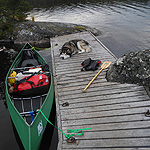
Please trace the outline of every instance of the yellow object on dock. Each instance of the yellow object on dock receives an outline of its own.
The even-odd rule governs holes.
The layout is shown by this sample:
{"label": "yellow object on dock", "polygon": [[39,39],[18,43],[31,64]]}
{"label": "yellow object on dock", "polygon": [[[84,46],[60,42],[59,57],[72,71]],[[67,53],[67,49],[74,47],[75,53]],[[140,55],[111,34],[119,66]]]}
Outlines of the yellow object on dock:
{"label": "yellow object on dock", "polygon": [[107,68],[111,65],[111,62],[106,61],[101,65],[101,69],[94,77],[89,83],[89,84],[81,91],[86,92],[86,90],[92,83],[102,71],[103,70]]}

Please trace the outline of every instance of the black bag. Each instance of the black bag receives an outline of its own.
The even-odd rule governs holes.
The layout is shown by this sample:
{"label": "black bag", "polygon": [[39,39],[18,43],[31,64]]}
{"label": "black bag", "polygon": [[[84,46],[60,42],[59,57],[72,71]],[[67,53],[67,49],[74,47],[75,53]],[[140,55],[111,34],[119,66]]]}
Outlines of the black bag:
{"label": "black bag", "polygon": [[31,49],[24,49],[23,52],[23,58],[24,60],[31,59],[36,59],[36,55],[34,51]]}
{"label": "black bag", "polygon": [[84,67],[80,70],[83,71],[88,71],[93,70],[91,71],[97,70],[99,65],[100,65],[101,61],[99,60],[93,60],[90,58],[89,58],[85,60],[80,64]]}
{"label": "black bag", "polygon": [[22,60],[21,67],[38,66],[37,65],[39,64],[37,60],[38,60],[36,55],[34,51],[31,49],[24,49],[22,53]]}

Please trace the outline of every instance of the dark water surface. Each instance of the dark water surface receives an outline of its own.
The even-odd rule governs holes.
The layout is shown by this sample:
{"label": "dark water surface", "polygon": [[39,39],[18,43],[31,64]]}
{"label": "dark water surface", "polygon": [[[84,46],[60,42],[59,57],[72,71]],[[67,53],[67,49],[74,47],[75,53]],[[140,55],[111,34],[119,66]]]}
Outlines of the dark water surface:
{"label": "dark water surface", "polygon": [[[29,14],[28,19],[31,19],[31,15],[35,17],[35,21],[56,22],[63,22],[87,25],[99,29],[102,33],[102,35],[98,37],[117,57],[123,56],[122,55],[131,51],[137,51],[146,49],[150,47],[150,0],[110,0],[51,0],[27,0],[32,4],[34,8]],[[20,149],[16,141],[13,128],[10,119],[8,111],[3,104],[3,100],[0,100],[0,144],[0,150],[18,150]],[[1,55],[0,59],[2,59]]]}
{"label": "dark water surface", "polygon": [[98,37],[117,57],[123,56],[122,55],[131,51],[137,51],[145,49],[150,48],[150,0],[110,0],[60,0],[27,0],[35,7],[30,13],[28,18],[31,19],[31,15],[35,17],[35,21],[58,22],[63,22],[81,24],[90,26],[99,29],[102,33],[102,35]]}

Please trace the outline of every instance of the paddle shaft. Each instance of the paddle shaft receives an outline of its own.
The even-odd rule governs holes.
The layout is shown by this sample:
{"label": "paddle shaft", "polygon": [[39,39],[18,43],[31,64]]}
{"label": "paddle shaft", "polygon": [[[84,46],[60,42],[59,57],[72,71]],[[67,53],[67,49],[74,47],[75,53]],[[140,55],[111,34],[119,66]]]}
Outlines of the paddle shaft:
{"label": "paddle shaft", "polygon": [[101,65],[101,69],[89,83],[89,84],[81,91],[86,92],[86,90],[97,77],[102,71],[104,69],[108,68],[110,66],[111,62],[106,61]]}
{"label": "paddle shaft", "polygon": [[86,91],[86,90],[97,77],[102,71],[104,69],[102,68],[95,76],[88,84],[84,89],[84,90],[81,91]]}

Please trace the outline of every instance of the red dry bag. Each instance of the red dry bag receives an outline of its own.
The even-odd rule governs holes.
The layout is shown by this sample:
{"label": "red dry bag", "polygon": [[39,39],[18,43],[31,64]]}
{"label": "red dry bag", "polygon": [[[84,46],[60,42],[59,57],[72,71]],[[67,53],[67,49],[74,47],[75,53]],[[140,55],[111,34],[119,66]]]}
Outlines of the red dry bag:
{"label": "red dry bag", "polygon": [[25,96],[31,96],[40,95],[46,93],[48,91],[50,82],[49,79],[49,77],[44,74],[32,74],[31,76],[27,76],[18,82],[15,83],[13,92],[20,95]]}

